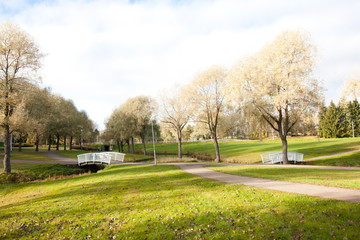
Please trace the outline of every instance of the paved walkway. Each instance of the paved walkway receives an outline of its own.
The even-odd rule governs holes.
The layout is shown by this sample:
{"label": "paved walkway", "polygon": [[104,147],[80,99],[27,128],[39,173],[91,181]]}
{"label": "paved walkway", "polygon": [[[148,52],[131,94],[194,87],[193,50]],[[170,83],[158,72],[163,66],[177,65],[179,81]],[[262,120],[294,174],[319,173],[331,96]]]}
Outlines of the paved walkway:
{"label": "paved walkway", "polygon": [[355,202],[360,203],[360,190],[355,190],[332,187],[328,187],[316,185],[289,182],[265,179],[260,178],[248,177],[241,176],[222,173],[205,168],[203,165],[197,164],[178,164],[179,167],[186,172],[192,174],[202,177],[228,183],[239,184],[267,189],[280,191],[307,195],[333,199],[351,202]]}

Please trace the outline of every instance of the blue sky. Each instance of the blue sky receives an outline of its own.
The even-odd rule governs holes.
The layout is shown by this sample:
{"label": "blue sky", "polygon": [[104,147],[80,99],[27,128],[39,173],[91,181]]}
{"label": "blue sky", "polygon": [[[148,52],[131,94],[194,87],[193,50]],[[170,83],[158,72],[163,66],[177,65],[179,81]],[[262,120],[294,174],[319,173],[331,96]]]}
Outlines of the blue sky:
{"label": "blue sky", "polygon": [[33,36],[47,56],[40,74],[44,85],[52,87],[53,91],[73,100],[77,107],[86,111],[99,127],[103,128],[105,120],[117,106],[124,102],[127,98],[142,95],[158,96],[165,89],[169,89],[176,84],[185,84],[190,82],[196,73],[217,63],[229,68],[238,61],[258,51],[284,30],[305,29],[311,34],[314,44],[318,46],[319,61],[314,75],[323,82],[326,89],[326,101],[338,101],[344,81],[360,73],[360,13],[360,1],[288,1],[282,0],[268,1],[264,0],[246,1],[233,0],[169,1],[65,0],[37,1],[15,0],[0,0],[0,22],[12,21]]}

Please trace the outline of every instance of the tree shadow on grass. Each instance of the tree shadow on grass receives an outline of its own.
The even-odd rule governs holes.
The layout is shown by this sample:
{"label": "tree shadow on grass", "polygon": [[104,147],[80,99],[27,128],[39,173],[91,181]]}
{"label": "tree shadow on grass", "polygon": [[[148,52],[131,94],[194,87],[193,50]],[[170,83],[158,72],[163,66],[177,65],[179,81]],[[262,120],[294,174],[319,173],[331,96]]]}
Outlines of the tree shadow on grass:
{"label": "tree shadow on grass", "polygon": [[[109,169],[90,176],[81,176],[78,185],[72,185],[39,198],[1,208],[3,222],[9,223],[14,220],[27,222],[17,229],[10,226],[12,232],[6,229],[9,238],[16,238],[21,235],[37,236],[43,233],[49,233],[51,239],[60,236],[74,236],[79,238],[94,237],[101,232],[105,238],[114,237],[119,240],[125,238],[144,239],[210,238],[221,239],[231,238],[246,239],[253,237],[259,239],[269,238],[296,239],[324,239],[332,237],[341,238],[345,236],[356,240],[360,237],[358,231],[354,230],[359,228],[360,205],[279,192],[248,187],[241,185],[219,183],[211,180],[203,179],[183,172],[172,166],[161,167],[149,166],[115,166]],[[36,225],[40,222],[45,222],[50,219],[46,224]],[[25,212],[18,212],[26,208],[30,209]],[[66,179],[60,182],[66,184]],[[93,184],[90,180],[97,180]],[[80,224],[84,229],[79,228]]]}
{"label": "tree shadow on grass", "polygon": [[[33,189],[37,188],[41,191],[44,187],[50,189],[48,193],[44,192],[45,196],[41,195],[32,197],[31,202],[36,204],[37,203],[50,200],[55,201],[60,201],[69,197],[76,198],[80,200],[86,196],[103,197],[111,196],[115,192],[122,194],[128,192],[136,192],[140,191],[144,194],[149,193],[155,193],[161,191],[170,191],[175,189],[173,188],[186,190],[189,186],[202,184],[200,178],[183,172],[174,166],[115,166],[95,174],[79,176],[75,178],[24,184],[15,190],[18,191],[26,190],[26,188]],[[16,203],[3,206],[0,209],[25,206],[29,203],[29,199],[25,199]],[[204,187],[211,187],[211,184],[208,184]],[[55,191],[51,190],[52,187],[57,188]],[[143,171],[142,175],[139,171]]]}

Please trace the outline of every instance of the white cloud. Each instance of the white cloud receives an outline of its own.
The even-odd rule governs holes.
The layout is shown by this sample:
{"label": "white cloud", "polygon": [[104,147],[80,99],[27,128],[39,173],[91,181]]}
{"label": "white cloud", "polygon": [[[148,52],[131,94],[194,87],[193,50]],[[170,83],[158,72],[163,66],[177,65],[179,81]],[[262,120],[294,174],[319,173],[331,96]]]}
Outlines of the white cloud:
{"label": "white cloud", "polygon": [[138,1],[134,2],[109,0],[104,1],[96,0],[89,1],[79,0],[27,1],[23,0],[7,1],[0,0],[0,21],[14,21],[35,38],[47,56],[41,73],[45,84],[51,86],[55,92],[72,99],[79,108],[87,111],[90,117],[102,128],[104,119],[110,115],[113,109],[130,97],[145,94],[156,96],[163,88],[170,88],[173,84],[189,82],[196,73],[214,64],[219,64],[229,67],[237,61],[257,51],[282,31],[288,29],[304,28],[310,32],[321,56],[316,72],[318,77],[323,80],[327,89],[327,102],[331,99],[338,100],[340,94],[338,86],[354,72],[359,71],[360,60],[359,35],[360,16],[357,12],[360,6],[357,1],[287,1],[283,0],[269,1],[262,0],[254,1],[220,0],[204,1]]}

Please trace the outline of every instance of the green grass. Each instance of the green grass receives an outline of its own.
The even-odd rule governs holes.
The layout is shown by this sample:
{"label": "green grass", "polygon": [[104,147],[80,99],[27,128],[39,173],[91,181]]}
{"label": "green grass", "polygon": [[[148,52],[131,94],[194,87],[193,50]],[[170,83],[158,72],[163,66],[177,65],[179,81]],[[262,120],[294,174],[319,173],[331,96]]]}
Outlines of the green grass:
{"label": "green grass", "polygon": [[[360,148],[360,138],[325,139],[320,139],[313,137],[295,137],[293,138],[288,138],[288,151],[300,152],[304,154],[304,158],[306,159],[348,151]],[[258,141],[223,141],[219,142],[220,153],[223,161],[227,162],[250,163],[261,163],[261,158],[260,154],[268,152],[278,151],[282,151],[282,145],[280,140],[264,140],[262,143]],[[195,142],[183,143],[183,153],[196,153],[201,156],[202,155],[206,157],[210,156],[210,159],[215,159],[215,152],[213,142],[209,141],[210,142]],[[177,153],[177,143],[158,143],[156,146],[156,152],[163,154],[170,153],[174,154]],[[153,149],[151,144],[147,144],[147,151],[151,152]],[[141,147],[140,145],[136,145],[136,150],[140,151]]]}
{"label": "green grass", "polygon": [[86,153],[90,153],[92,151],[78,150],[65,150],[67,151],[61,150],[56,151],[57,154],[68,158],[77,159],[77,155],[78,155]]}
{"label": "green grass", "polygon": [[219,166],[213,165],[207,167],[213,170],[231,174],[238,175],[278,180],[294,182],[315,184],[328,186],[348,188],[360,189],[360,171],[351,170],[319,169],[297,168],[289,168],[271,167],[263,166],[265,167],[245,166]]}
{"label": "green grass", "polygon": [[69,166],[64,165],[60,164],[38,164],[16,163],[12,165],[12,171],[10,174],[0,173],[0,184],[13,183],[20,183],[38,180],[54,178],[62,178],[66,176],[83,173],[89,172],[89,169],[83,167],[79,167],[75,165]]}
{"label": "green grass", "polygon": [[[344,152],[356,149],[360,149],[360,138],[324,139],[320,139],[313,137],[288,137],[288,151],[291,151],[304,153],[304,158],[307,159]],[[264,140],[263,142],[253,141],[221,141],[219,144],[222,161],[226,162],[247,163],[261,163],[261,153],[277,151],[281,151],[282,145],[280,140]],[[215,160],[215,154],[214,146],[212,141],[206,142],[195,142],[183,143],[183,153],[188,155],[188,157],[195,158],[202,160]],[[311,164],[319,165],[360,166],[360,154],[352,154],[345,158],[340,157],[323,160],[312,161]],[[44,152],[37,153],[30,149],[25,149],[23,153],[12,152],[12,159],[37,160],[52,160],[45,156]],[[141,161],[152,157],[151,153],[153,152],[152,144],[147,144],[147,152],[150,154],[146,156],[141,155],[142,148],[141,144],[136,144],[135,149],[139,154],[130,154],[126,153],[125,161]],[[156,148],[159,158],[163,155],[167,155],[171,154],[175,156],[177,153],[177,143],[157,143]],[[76,159],[78,154],[89,152],[90,151],[68,150],[59,150],[57,153],[66,157]],[[4,156],[0,154],[0,157]],[[127,150],[125,146],[125,151]]]}
{"label": "green grass", "polygon": [[[42,160],[46,161],[53,160],[53,159],[47,157],[44,152],[35,152],[35,150],[33,149],[23,149],[22,152],[19,152],[15,149],[10,153],[11,159],[26,160]],[[0,158],[3,159],[4,157],[4,153],[2,149],[0,152]]]}
{"label": "green grass", "polygon": [[345,166],[356,167],[360,167],[360,152],[352,152],[354,153],[350,153],[338,156],[331,157],[327,158],[319,159],[312,161],[306,162],[309,164],[319,165],[336,166]]}
{"label": "green grass", "polygon": [[360,204],[342,202],[260,189],[232,184],[226,184],[204,179],[185,173],[173,166],[111,166],[99,173],[54,181],[18,184],[0,184],[0,238],[5,239],[87,239],[176,239],[180,238],[189,239],[303,239],[359,239],[360,216]]}

